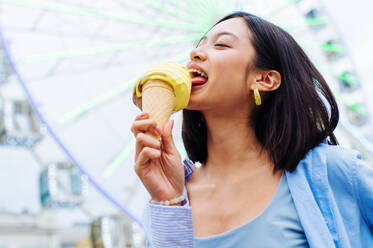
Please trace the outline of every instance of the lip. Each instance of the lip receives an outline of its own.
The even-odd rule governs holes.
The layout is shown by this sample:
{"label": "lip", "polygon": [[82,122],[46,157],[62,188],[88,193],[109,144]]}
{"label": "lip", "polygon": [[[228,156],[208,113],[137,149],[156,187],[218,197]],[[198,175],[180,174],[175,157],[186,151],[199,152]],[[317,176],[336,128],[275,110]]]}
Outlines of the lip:
{"label": "lip", "polygon": [[[189,64],[188,62],[187,68],[190,69],[195,69],[203,72],[207,75],[208,75],[206,71],[201,67],[196,64],[197,63],[191,62]],[[191,74],[190,72],[191,76],[192,78],[193,76],[192,72]]]}
{"label": "lip", "polygon": [[[207,75],[208,75],[204,69],[196,64],[197,63],[191,62],[189,62],[187,66],[188,69],[195,69],[203,72]],[[206,83],[200,84],[193,84],[192,82],[192,90],[195,90],[201,88],[206,85],[208,81],[204,82]],[[192,79],[195,78],[192,72],[190,72],[190,75]]]}
{"label": "lip", "polygon": [[205,86],[205,84],[198,84],[196,85],[192,85],[192,91],[194,91],[201,88]]}

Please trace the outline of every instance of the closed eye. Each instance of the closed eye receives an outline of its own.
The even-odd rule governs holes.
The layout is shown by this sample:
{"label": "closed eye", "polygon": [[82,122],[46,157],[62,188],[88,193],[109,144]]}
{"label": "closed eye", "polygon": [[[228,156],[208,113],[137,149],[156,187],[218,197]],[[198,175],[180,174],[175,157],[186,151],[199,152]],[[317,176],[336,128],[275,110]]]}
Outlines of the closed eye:
{"label": "closed eye", "polygon": [[215,46],[226,47],[230,47],[228,46],[227,45],[218,43],[219,44],[215,44]]}

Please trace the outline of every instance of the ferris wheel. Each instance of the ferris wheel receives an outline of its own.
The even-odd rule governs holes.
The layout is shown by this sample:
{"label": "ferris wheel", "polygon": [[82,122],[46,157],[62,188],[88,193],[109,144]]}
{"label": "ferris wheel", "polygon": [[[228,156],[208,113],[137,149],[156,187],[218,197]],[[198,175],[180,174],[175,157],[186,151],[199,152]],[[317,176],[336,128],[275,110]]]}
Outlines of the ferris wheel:
{"label": "ferris wheel", "polygon": [[[185,64],[194,45],[217,20],[234,11],[246,11],[273,22],[291,33],[323,74],[337,98],[341,111],[341,122],[337,131],[347,145],[360,149],[367,160],[373,157],[373,148],[369,117],[360,81],[343,40],[321,2],[314,0],[232,0],[228,1],[210,0],[191,0],[187,1],[163,0],[2,0],[0,4],[0,110],[4,114],[0,118],[0,143],[4,146],[20,146],[30,151],[45,169],[44,174],[46,178],[65,172],[72,176],[77,171],[82,174],[79,192],[83,194],[82,184],[90,183],[109,201],[136,221],[140,222],[143,207],[149,198],[133,170],[134,142],[130,127],[139,110],[132,104],[131,94],[133,82],[149,66],[169,59]],[[89,196],[85,200],[78,193],[76,198],[69,198],[70,204],[80,205],[84,201],[90,203],[85,206],[95,212],[105,212],[97,199]],[[175,115],[175,141],[181,153],[185,156],[181,135],[181,113]],[[51,140],[59,146],[51,146]]]}

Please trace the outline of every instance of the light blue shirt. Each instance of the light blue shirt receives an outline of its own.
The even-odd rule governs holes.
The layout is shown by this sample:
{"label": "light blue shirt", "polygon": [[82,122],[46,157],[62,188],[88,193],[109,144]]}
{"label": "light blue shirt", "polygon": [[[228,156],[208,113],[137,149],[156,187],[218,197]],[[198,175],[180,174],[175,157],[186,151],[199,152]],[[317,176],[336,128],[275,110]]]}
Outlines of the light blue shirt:
{"label": "light blue shirt", "polygon": [[[359,154],[355,151],[332,145],[323,143],[310,150],[300,162],[293,173],[285,172],[287,183],[302,227],[310,248],[346,248],[373,247],[373,169],[364,164]],[[178,207],[160,206],[149,204],[145,216],[144,227],[149,240],[147,244],[151,248],[178,247],[194,247],[199,248],[198,243],[193,234],[192,208],[188,206]],[[269,238],[272,233],[267,233],[261,238]],[[263,240],[257,239],[257,248]],[[242,241],[242,247],[247,247],[244,241]],[[227,242],[226,248],[231,247]],[[215,247],[211,242],[211,247]]]}
{"label": "light blue shirt", "polygon": [[221,248],[229,247],[240,248],[245,248],[249,247],[264,248],[279,247],[280,243],[282,248],[308,248],[307,240],[297,214],[288,186],[285,174],[283,174],[275,194],[269,204],[262,213],[251,221],[232,230],[216,235],[201,238],[195,237],[194,240],[194,247],[203,248]]}

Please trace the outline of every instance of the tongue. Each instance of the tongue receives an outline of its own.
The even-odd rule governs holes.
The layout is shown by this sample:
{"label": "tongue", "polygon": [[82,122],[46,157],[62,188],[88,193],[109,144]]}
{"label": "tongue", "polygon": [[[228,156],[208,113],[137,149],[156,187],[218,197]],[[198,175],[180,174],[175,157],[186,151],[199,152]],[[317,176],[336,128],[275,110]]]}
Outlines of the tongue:
{"label": "tongue", "polygon": [[203,84],[207,82],[207,79],[201,76],[197,77],[192,78],[191,83],[192,81],[192,85],[199,85]]}

